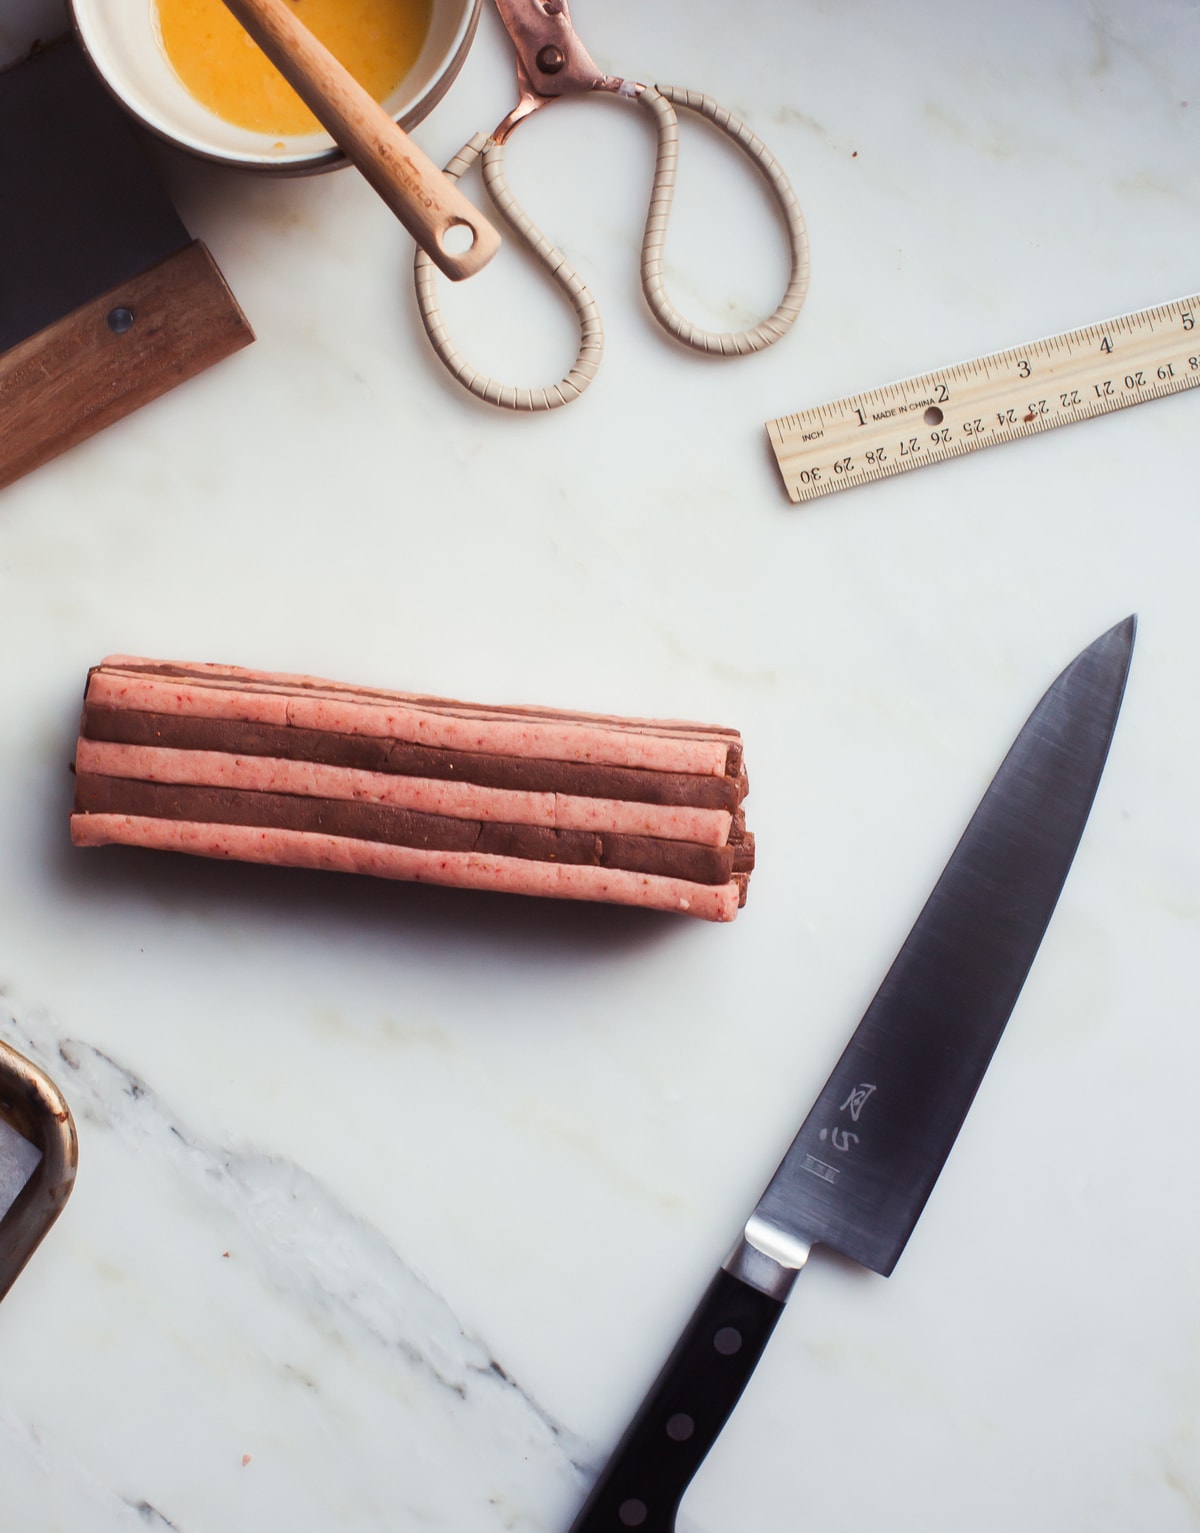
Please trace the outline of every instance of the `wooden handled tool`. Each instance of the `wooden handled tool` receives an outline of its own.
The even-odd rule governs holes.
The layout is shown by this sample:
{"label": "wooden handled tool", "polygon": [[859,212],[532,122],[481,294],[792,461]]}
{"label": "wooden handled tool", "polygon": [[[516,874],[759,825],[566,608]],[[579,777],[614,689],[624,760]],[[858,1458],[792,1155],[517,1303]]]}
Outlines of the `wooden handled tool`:
{"label": "wooden handled tool", "polygon": [[[459,280],[478,272],[497,251],[501,239],[494,227],[281,0],[224,0],[225,4],[431,259],[450,279]],[[446,249],[446,236],[455,228],[470,232],[471,244],[466,250]]]}

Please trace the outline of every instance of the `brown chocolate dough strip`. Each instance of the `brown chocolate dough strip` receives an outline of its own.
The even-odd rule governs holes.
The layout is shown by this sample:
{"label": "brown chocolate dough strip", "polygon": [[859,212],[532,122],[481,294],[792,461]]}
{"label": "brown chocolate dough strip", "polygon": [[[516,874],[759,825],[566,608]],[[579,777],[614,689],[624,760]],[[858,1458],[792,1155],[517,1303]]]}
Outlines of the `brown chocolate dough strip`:
{"label": "brown chocolate dough strip", "polygon": [[655,838],[471,821],[369,803],[200,786],[164,784],[81,773],[76,782],[75,813],[122,814],[138,817],[312,832],[436,851],[475,852],[538,861],[605,867],[682,879],[701,884],[726,884],[731,880],[733,848],[716,848]]}
{"label": "brown chocolate dough strip", "polygon": [[117,743],[313,761],[331,765],[441,780],[458,780],[501,789],[554,792],[659,805],[735,810],[740,799],[739,782],[729,777],[467,752],[415,745],[378,737],[336,734],[321,730],[149,712],[87,703],[84,709],[80,732],[87,738]]}
{"label": "brown chocolate dough strip", "polygon": [[227,687],[231,682],[241,689],[278,693],[333,694],[365,702],[375,701],[408,705],[427,710],[535,720],[576,722],[653,733],[685,733],[701,737],[740,740],[739,732],[732,728],[685,720],[659,720],[522,705],[493,705],[355,685],[295,674],[263,672],[246,668],[152,661],[116,655],[106,659],[88,675],[100,672],[172,678]]}
{"label": "brown chocolate dough strip", "polygon": [[730,845],[732,852],[732,872],[737,873],[744,873],[748,875],[753,870],[755,861],[755,841],[753,833],[746,833],[736,839],[730,838]]}

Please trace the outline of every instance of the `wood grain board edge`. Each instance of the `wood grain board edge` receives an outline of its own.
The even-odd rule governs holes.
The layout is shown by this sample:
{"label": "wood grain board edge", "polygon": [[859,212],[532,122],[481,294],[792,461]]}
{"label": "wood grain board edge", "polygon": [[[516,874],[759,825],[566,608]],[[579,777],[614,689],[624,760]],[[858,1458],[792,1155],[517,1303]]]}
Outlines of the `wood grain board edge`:
{"label": "wood grain board edge", "polygon": [[[255,334],[205,245],[195,240],[172,255],[16,345],[0,358],[0,489],[253,341]],[[127,310],[134,318],[126,330],[113,329],[108,318],[117,310]]]}

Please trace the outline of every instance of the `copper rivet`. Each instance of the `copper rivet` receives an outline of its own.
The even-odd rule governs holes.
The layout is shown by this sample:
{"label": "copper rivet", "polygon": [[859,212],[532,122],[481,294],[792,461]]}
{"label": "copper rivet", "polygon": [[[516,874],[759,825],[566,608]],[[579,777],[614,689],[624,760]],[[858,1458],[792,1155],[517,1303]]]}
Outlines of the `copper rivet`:
{"label": "copper rivet", "polygon": [[535,62],[538,68],[542,73],[552,75],[560,71],[565,63],[565,56],[561,49],[554,45],[546,45],[537,53]]}

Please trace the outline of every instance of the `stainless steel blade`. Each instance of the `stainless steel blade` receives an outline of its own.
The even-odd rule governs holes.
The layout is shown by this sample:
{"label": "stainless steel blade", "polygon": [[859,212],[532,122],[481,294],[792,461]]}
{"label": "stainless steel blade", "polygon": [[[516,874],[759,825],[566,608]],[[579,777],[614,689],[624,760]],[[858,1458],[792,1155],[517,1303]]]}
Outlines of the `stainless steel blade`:
{"label": "stainless steel blade", "polygon": [[1032,713],[989,787],[904,945],[746,1227],[746,1244],[732,1269],[753,1282],[756,1253],[790,1268],[801,1266],[808,1246],[824,1243],[885,1276],[891,1272],[911,1234],[967,1113],[1037,952],[1077,848],[1103,770],[1124,691],[1136,626],[1132,616],[1099,638],[1060,675]]}

